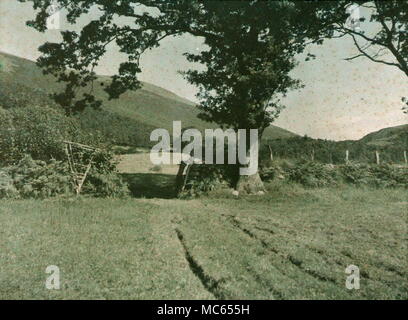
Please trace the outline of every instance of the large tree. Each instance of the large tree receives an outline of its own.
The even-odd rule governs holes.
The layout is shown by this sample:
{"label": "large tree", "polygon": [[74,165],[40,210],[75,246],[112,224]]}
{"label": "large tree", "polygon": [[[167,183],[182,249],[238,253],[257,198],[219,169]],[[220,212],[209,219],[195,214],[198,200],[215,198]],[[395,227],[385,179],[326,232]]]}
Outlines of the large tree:
{"label": "large tree", "polygon": [[[137,90],[140,86],[137,76],[140,71],[140,56],[148,49],[158,46],[164,38],[186,33],[202,38],[209,49],[195,54],[186,54],[188,60],[204,64],[205,72],[190,70],[185,74],[188,80],[199,87],[201,118],[216,122],[225,128],[244,129],[258,129],[260,139],[265,128],[269,126],[283,107],[278,100],[290,90],[298,88],[301,84],[290,76],[290,72],[296,65],[294,57],[303,51],[309,40],[321,42],[321,28],[316,28],[311,21],[316,21],[315,4],[306,8],[299,6],[297,1],[219,1],[177,0],[168,1],[154,0],[131,1],[95,0],[27,0],[33,2],[34,8],[38,10],[35,20],[27,23],[41,32],[46,31],[47,8],[56,1],[67,13],[68,23],[75,24],[79,17],[88,13],[91,8],[96,6],[101,13],[100,18],[91,21],[78,32],[67,30],[61,32],[62,43],[46,43],[39,48],[43,55],[37,61],[46,74],[52,74],[60,81],[66,83],[65,91],[54,95],[55,100],[70,114],[82,111],[87,106],[97,108],[102,104],[92,94],[92,83],[96,76],[93,70],[105,53],[109,44],[115,42],[122,53],[126,53],[127,61],[120,64],[119,70],[105,90],[111,99],[117,98],[127,90]],[[252,191],[263,188],[257,173],[252,179],[247,179]]]}

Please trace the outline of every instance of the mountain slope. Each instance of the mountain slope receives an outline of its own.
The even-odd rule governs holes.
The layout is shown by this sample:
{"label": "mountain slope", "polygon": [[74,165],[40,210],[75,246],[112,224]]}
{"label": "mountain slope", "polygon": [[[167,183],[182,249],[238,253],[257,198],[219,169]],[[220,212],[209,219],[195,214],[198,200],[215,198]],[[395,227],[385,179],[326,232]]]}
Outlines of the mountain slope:
{"label": "mountain slope", "polygon": [[381,147],[388,146],[392,146],[397,144],[404,145],[408,146],[408,124],[403,125],[387,128],[382,129],[376,132],[373,132],[365,136],[358,141],[368,145]]}
{"label": "mountain slope", "polygon": [[[94,87],[94,94],[103,100],[104,119],[103,124],[109,126],[109,117],[108,113],[134,122],[134,130],[143,131],[144,138],[148,139],[152,128],[164,128],[172,132],[172,121],[181,120],[183,127],[195,127],[200,130],[217,127],[216,125],[204,122],[197,118],[198,110],[194,107],[194,103],[182,98],[167,90],[148,83],[143,83],[142,88],[136,91],[129,91],[116,100],[108,101],[107,96],[103,89],[110,77],[104,76],[99,76]],[[20,96],[27,94],[29,101],[44,100],[47,93],[56,92],[62,90],[62,85],[56,82],[53,77],[43,75],[40,69],[36,66],[35,62],[0,52],[0,104],[14,95]],[[265,131],[264,137],[269,139],[293,137],[295,134],[275,126],[272,126]],[[88,110],[83,117],[87,119],[100,117],[99,113]]]}

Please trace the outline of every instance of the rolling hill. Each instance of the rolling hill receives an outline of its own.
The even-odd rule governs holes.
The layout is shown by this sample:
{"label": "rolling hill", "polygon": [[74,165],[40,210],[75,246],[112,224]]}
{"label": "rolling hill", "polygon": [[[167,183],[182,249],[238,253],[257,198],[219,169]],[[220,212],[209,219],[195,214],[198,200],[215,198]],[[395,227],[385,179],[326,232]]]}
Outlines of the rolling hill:
{"label": "rolling hill", "polygon": [[382,129],[376,132],[373,132],[363,137],[359,142],[372,146],[381,147],[392,146],[398,144],[404,145],[408,148],[408,124],[403,125],[387,128]]}
{"label": "rolling hill", "polygon": [[[194,107],[194,103],[160,87],[147,83],[142,83],[142,88],[136,91],[129,91],[116,100],[108,101],[107,96],[103,88],[109,77],[105,76],[99,76],[94,87],[94,94],[104,101],[102,111],[96,112],[92,110],[85,111],[80,118],[84,126],[107,131],[112,135],[117,134],[110,128],[113,122],[130,132],[121,134],[129,138],[122,137],[118,142],[131,144],[132,140],[130,130],[137,130],[139,139],[136,144],[145,143],[149,140],[150,132],[155,128],[165,128],[171,132],[173,119],[182,121],[183,127],[195,127],[200,130],[217,127],[213,124],[207,123],[197,118],[198,110]],[[0,105],[12,107],[15,99],[24,100],[28,103],[44,104],[42,103],[52,104],[48,97],[49,93],[61,91],[62,86],[51,76],[44,76],[40,68],[36,66],[35,62],[0,52]],[[296,134],[275,126],[271,126],[264,132],[264,137],[268,139],[295,137]]]}

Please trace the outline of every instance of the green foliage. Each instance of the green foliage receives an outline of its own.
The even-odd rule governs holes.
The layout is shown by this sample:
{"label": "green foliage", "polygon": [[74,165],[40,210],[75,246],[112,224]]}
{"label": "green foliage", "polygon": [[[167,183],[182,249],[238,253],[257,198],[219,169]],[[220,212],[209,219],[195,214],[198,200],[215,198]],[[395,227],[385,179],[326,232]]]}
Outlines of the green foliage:
{"label": "green foliage", "polygon": [[329,140],[315,139],[306,136],[302,137],[294,137],[286,139],[276,139],[264,141],[261,146],[260,151],[260,159],[261,165],[270,164],[270,156],[269,147],[271,147],[275,159],[307,160],[311,160],[313,154],[315,161],[328,164],[345,164],[346,150],[349,150],[351,161],[374,164],[376,162],[375,151],[380,151],[381,162],[392,163],[404,163],[403,151],[408,150],[408,126],[404,125],[385,129],[372,133],[357,141],[342,141],[338,142]]}
{"label": "green foliage", "polygon": [[[97,197],[120,198],[128,196],[130,192],[127,184],[123,180],[117,172],[116,168],[117,162],[113,153],[108,151],[99,151],[93,155],[92,162],[92,167],[84,184],[83,189],[83,193]],[[84,163],[87,163],[87,157],[84,157]]]}
{"label": "green foliage", "polygon": [[114,173],[107,173],[91,172],[89,175],[83,188],[83,193],[91,195],[96,197],[111,198],[123,198],[129,196],[130,193],[127,185],[118,174]]}
{"label": "green foliage", "polygon": [[10,175],[10,173],[3,169],[1,169],[0,172],[0,199],[3,198],[16,198],[20,197],[18,191],[14,185],[13,180],[13,179]]}
{"label": "green foliage", "polygon": [[[297,161],[279,160],[281,161],[273,161],[267,166],[260,167],[260,175],[263,181],[267,182],[272,181],[280,181],[284,184],[296,183],[311,188],[334,187],[345,184],[350,184],[359,187],[364,186],[378,188],[408,188],[408,167],[385,164],[379,165],[375,165],[352,163],[341,165],[324,164],[317,162],[303,160]],[[194,197],[206,194],[211,191],[235,186],[237,176],[237,167],[233,165],[193,165],[190,170],[184,192],[179,195],[182,197]]]}
{"label": "green foliage", "polygon": [[299,183],[307,187],[322,187],[335,186],[344,183],[359,186],[365,186],[381,188],[398,188],[396,187],[408,188],[408,168],[400,166],[386,164],[378,165],[373,165],[357,163],[350,163],[337,166],[333,165],[327,165],[316,162],[306,161],[300,161],[296,163],[285,162],[282,164],[277,164],[267,167],[262,168],[261,177],[266,181],[274,180],[278,177],[286,179],[288,181]]}
{"label": "green foliage", "polygon": [[288,179],[291,181],[296,182],[308,187],[322,187],[333,186],[337,184],[341,179],[336,170],[334,171],[332,166],[325,165],[315,162],[310,162],[304,161],[293,167],[289,168],[288,173]]}
{"label": "green foliage", "polygon": [[[77,120],[81,128],[85,132],[95,132],[99,133],[105,142],[115,145],[121,145],[151,147],[152,143],[150,140],[150,134],[155,128],[154,126],[141,122],[130,117],[115,113],[115,110],[107,111],[106,109],[93,112],[89,110],[85,110],[81,115],[75,117]],[[131,107],[135,107],[133,103]]]}
{"label": "green foliage", "polygon": [[400,167],[384,164],[378,166],[374,165],[351,163],[349,164],[340,166],[339,169],[346,182],[360,186],[372,186],[380,188],[390,188],[403,187],[408,188],[408,168]]}
{"label": "green foliage", "polygon": [[233,165],[217,165],[202,164],[198,165],[192,165],[188,175],[185,190],[178,196],[183,197],[192,197],[201,195],[206,194],[210,191],[220,188],[225,187],[231,187],[236,181],[236,177],[237,167]]}
{"label": "green foliage", "polygon": [[[139,63],[141,55],[149,49],[159,46],[162,39],[174,35],[189,34],[194,36],[203,37],[208,50],[185,55],[190,62],[201,63],[206,71],[188,70],[185,74],[188,81],[199,86],[200,91],[198,97],[201,101],[201,118],[232,128],[252,128],[264,131],[278,115],[282,107],[280,100],[289,90],[299,88],[301,83],[292,77],[290,73],[296,65],[295,56],[302,53],[310,39],[317,36],[303,31],[303,24],[298,21],[306,18],[306,14],[298,10],[294,1],[148,1],[148,7],[161,14],[134,14],[134,6],[145,6],[145,1],[122,1],[101,7],[101,16],[91,21],[78,31],[68,30],[61,32],[62,39],[60,43],[45,43],[39,49],[43,54],[37,61],[44,73],[55,76],[57,81],[65,84],[65,90],[53,95],[55,101],[69,114],[81,113],[87,106],[100,108],[103,100],[88,86],[97,80],[94,69],[106,52],[107,43],[115,41],[121,52],[127,56],[127,60],[121,63],[116,74],[112,76],[103,90],[108,94],[110,99],[116,99],[127,91],[139,89],[141,84],[137,76],[141,71]],[[98,1],[81,2],[76,5],[66,5],[65,0],[57,0],[67,11],[68,21],[73,24],[94,5],[98,5]],[[36,4],[36,17],[27,24],[39,31],[45,31],[48,4],[33,0]],[[113,16],[134,19],[133,23],[120,25],[114,24]]]}
{"label": "green foliage", "polygon": [[15,165],[8,167],[2,169],[3,175],[7,175],[8,179],[7,183],[0,185],[0,193],[1,197],[33,198],[46,198],[64,194],[69,194],[71,187],[71,179],[65,164],[56,160],[52,160],[47,163],[45,161],[37,160],[33,160],[30,156],[26,156]]}
{"label": "green foliage", "polygon": [[[28,154],[15,165],[5,167],[0,170],[0,198],[46,198],[64,195],[73,195],[73,184],[71,174],[66,162],[59,161],[52,159],[48,161],[34,160]],[[109,153],[99,153],[95,159],[95,165],[88,175],[82,190],[82,194],[97,197],[123,197],[129,194],[127,186],[115,170],[115,165],[111,160],[112,155]]]}
{"label": "green foliage", "polygon": [[277,117],[284,106],[280,102],[280,97],[285,95],[289,90],[301,88],[300,81],[293,79],[290,72],[296,65],[294,56],[302,52],[306,38],[301,33],[297,34],[294,30],[288,27],[291,15],[295,13],[292,6],[287,2],[225,2],[208,4],[208,10],[211,17],[207,22],[206,30],[215,36],[205,38],[205,42],[209,50],[192,54],[186,54],[188,61],[205,65],[204,71],[192,70],[186,72],[186,78],[200,89],[197,97],[200,101],[201,119],[231,128],[250,128],[259,129],[261,133]]}
{"label": "green foliage", "polygon": [[7,109],[0,108],[0,120],[2,124],[0,127],[0,165],[4,165],[15,164],[27,154],[31,155],[33,159],[47,161],[51,159],[63,160],[66,157],[63,143],[64,140],[74,140],[81,143],[88,143],[93,145],[97,145],[101,143],[101,137],[96,133],[88,133],[82,130],[76,119],[67,117],[54,108],[46,106],[41,107],[37,106],[26,107]]}

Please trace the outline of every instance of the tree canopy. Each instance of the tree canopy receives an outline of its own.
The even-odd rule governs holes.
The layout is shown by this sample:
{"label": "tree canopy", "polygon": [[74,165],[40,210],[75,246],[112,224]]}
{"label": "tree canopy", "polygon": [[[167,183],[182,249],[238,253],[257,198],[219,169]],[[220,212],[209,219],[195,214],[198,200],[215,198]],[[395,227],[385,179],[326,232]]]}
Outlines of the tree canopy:
{"label": "tree canopy", "polygon": [[[105,53],[109,44],[116,43],[120,51],[126,55],[127,61],[122,62],[118,70],[105,90],[111,99],[117,98],[127,90],[136,90],[141,86],[137,76],[141,71],[140,57],[146,50],[159,46],[162,39],[187,33],[202,38],[208,49],[194,54],[186,53],[187,60],[204,64],[204,71],[188,70],[185,74],[187,80],[199,88],[201,118],[232,128],[256,128],[262,131],[274,120],[283,107],[279,101],[289,90],[301,87],[300,81],[292,78],[290,71],[296,66],[295,56],[303,52],[304,48],[311,43],[321,44],[325,39],[350,35],[359,53],[348,60],[364,57],[376,62],[396,67],[408,75],[407,59],[408,51],[407,41],[408,1],[402,1],[222,1],[176,0],[169,1],[151,0],[132,1],[91,0],[18,0],[23,2],[31,1],[37,12],[35,19],[27,23],[39,31],[45,31],[49,5],[56,4],[66,12],[68,22],[74,25],[80,17],[89,13],[95,6],[101,13],[97,19],[89,21],[79,32],[71,29],[61,31],[63,41],[59,43],[45,43],[40,48],[42,55],[37,61],[45,73],[55,75],[58,81],[66,83],[65,91],[54,94],[54,99],[70,114],[82,111],[87,106],[98,108],[102,103],[94,97],[92,83],[96,78],[94,70]],[[372,35],[355,26],[355,21],[350,25],[350,8],[356,5],[367,11],[371,22],[377,23],[378,27]]]}
{"label": "tree canopy", "polygon": [[[92,95],[92,81],[96,79],[94,69],[106,52],[108,44],[115,42],[122,53],[126,53],[127,61],[121,63],[117,74],[112,77],[112,81],[105,89],[111,99],[117,98],[127,90],[135,90],[141,86],[136,74],[140,73],[140,56],[147,50],[158,46],[164,38],[186,33],[202,38],[209,49],[195,54],[186,54],[187,59],[205,65],[205,71],[188,70],[185,74],[186,78],[201,89],[199,95],[203,119],[216,122],[222,126],[265,129],[282,109],[278,99],[289,90],[300,87],[299,81],[292,79],[289,73],[296,65],[294,56],[302,52],[310,38],[318,39],[319,32],[305,23],[305,16],[313,17],[316,11],[297,7],[296,1],[160,1],[126,1],[92,0],[75,1],[59,0],[27,0],[33,2],[34,8],[38,10],[36,18],[27,23],[39,31],[46,31],[47,8],[56,1],[67,13],[68,23],[75,24],[79,17],[88,13],[95,5],[102,14],[97,20],[92,20],[79,31],[65,30],[61,32],[63,39],[61,43],[45,43],[40,48],[42,55],[37,61],[46,73],[55,75],[59,81],[66,83],[65,92],[54,94],[55,100],[70,114],[81,111],[87,106],[98,108],[101,103]],[[118,17],[125,18],[129,23],[118,23]]]}

